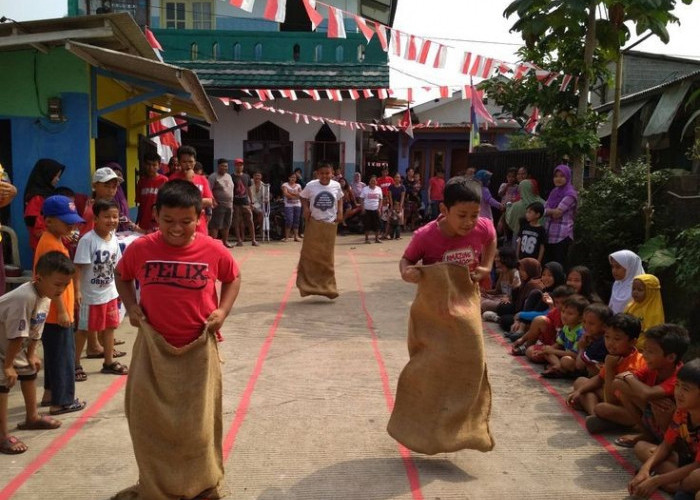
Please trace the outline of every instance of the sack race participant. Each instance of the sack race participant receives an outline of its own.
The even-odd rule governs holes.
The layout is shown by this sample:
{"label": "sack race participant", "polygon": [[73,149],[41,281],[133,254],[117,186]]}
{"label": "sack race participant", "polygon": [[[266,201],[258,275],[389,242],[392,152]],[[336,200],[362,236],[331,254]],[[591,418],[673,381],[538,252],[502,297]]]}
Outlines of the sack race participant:
{"label": "sack race participant", "polygon": [[[467,447],[487,452],[495,446],[488,427],[491,403],[491,393],[484,356],[478,282],[490,272],[496,252],[496,234],[492,221],[479,215],[481,195],[481,186],[463,177],[454,177],[446,184],[439,217],[416,231],[400,262],[401,276],[405,281],[418,284],[417,294],[410,312],[408,343],[410,359],[399,378],[395,404],[387,429],[390,435],[410,449],[427,454],[456,451]],[[423,267],[415,266],[422,261]]]}
{"label": "sack race participant", "polygon": [[[131,374],[126,387],[125,410],[139,471],[139,482],[117,494],[114,499],[177,500],[184,498],[220,498],[225,494],[222,441],[222,396],[220,363],[214,338],[232,308],[240,288],[238,265],[222,243],[196,230],[201,208],[201,193],[193,183],[185,180],[174,180],[166,183],[158,191],[155,208],[159,231],[136,239],[126,250],[115,271],[118,291],[128,312],[131,324],[139,328],[131,363]],[[138,280],[141,286],[140,304],[136,302],[134,280]],[[221,298],[217,296],[216,281],[221,281]]]}
{"label": "sack race participant", "polygon": [[297,272],[297,286],[302,297],[309,295],[320,295],[333,299],[338,296],[334,268],[334,250],[337,231],[337,223],[343,221],[342,190],[340,184],[332,179],[333,171],[330,164],[321,161],[316,170],[316,180],[310,181],[300,193],[306,225]]}

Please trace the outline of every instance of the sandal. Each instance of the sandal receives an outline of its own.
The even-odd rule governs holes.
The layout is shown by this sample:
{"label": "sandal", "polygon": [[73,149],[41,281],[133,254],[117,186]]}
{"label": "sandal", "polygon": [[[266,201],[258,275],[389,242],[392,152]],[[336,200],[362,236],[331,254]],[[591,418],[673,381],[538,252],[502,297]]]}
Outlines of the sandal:
{"label": "sandal", "polygon": [[[100,359],[104,358],[104,352],[100,353],[90,354],[85,355],[87,359]],[[126,355],[126,352],[120,351],[119,351],[115,349],[112,356],[113,358],[117,358],[122,357]]]}
{"label": "sandal", "polygon": [[516,346],[514,346],[511,350],[511,355],[516,356],[524,356],[526,352],[527,347],[523,344],[520,345]]}
{"label": "sandal", "polygon": [[79,382],[86,381],[88,377],[83,368],[81,365],[79,365],[75,367],[75,382]]}
{"label": "sandal", "polygon": [[84,409],[87,403],[76,398],[72,403],[61,407],[57,410],[50,410],[50,415],[59,415],[67,413],[80,411]]}
{"label": "sandal", "polygon": [[19,454],[26,452],[28,448],[22,441],[17,438],[13,436],[8,436],[0,442],[0,452],[6,454],[12,455]]}
{"label": "sandal", "polygon": [[61,421],[54,419],[47,415],[43,415],[37,420],[29,422],[20,423],[17,427],[20,430],[50,430],[59,428],[62,424]]}
{"label": "sandal", "polygon": [[103,368],[101,369],[101,373],[110,374],[120,375],[124,375],[128,374],[128,367],[116,361],[108,365],[103,363]]}
{"label": "sandal", "polygon": [[641,440],[644,437],[641,435],[623,435],[614,440],[614,444],[620,447],[627,448],[634,448],[637,442]]}
{"label": "sandal", "polygon": [[114,345],[121,345],[125,344],[125,342],[124,340],[115,338],[113,344]]}

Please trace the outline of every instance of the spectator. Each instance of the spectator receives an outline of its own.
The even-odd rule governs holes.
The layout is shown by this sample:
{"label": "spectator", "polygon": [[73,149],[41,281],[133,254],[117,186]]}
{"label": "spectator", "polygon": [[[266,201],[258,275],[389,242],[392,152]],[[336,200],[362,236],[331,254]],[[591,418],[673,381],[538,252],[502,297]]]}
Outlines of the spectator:
{"label": "spectator", "polygon": [[228,240],[233,214],[233,181],[229,172],[229,165],[226,159],[221,158],[217,162],[217,171],[211,174],[208,179],[216,206],[213,208],[212,217],[209,223],[208,228],[210,237],[215,238],[221,237],[223,243],[228,249],[233,246]]}
{"label": "spectator", "polygon": [[233,202],[234,212],[234,224],[237,241],[236,246],[243,246],[243,242],[245,234],[245,227],[247,227],[250,233],[252,241],[252,246],[258,246],[256,239],[251,202],[252,197],[251,188],[251,179],[249,175],[244,172],[244,160],[241,158],[237,158],[234,163],[234,173],[232,177],[234,184]]}
{"label": "spectator", "polygon": [[137,224],[144,232],[149,233],[157,229],[155,217],[153,210],[159,188],[169,180],[166,176],[158,173],[161,157],[156,153],[146,153],[144,156],[142,174],[137,184],[136,193],[138,208]]}
{"label": "spectator", "polygon": [[643,352],[646,337],[645,336],[646,330],[665,322],[664,310],[662,300],[659,279],[650,274],[643,274],[634,277],[632,288],[632,299],[625,308],[624,312],[640,319],[642,326],[642,331],[637,341],[636,347]]}
{"label": "spectator", "polygon": [[545,261],[557,261],[566,267],[568,251],[573,239],[574,222],[578,200],[578,194],[571,182],[571,169],[565,165],[558,165],[554,171],[554,183],[555,187],[551,192],[545,205],[546,227],[548,237],[547,242]]}
{"label": "spectator", "polygon": [[636,276],[640,275],[645,273],[640,257],[630,250],[620,250],[609,255],[609,260],[614,281],[611,295],[609,303],[609,307],[616,313],[623,312],[625,308],[632,298],[632,284]]}
{"label": "spectator", "polygon": [[383,198],[389,198],[389,188],[394,182],[393,177],[390,176],[388,167],[382,167],[382,175],[377,180],[377,184],[382,190]]}
{"label": "spectator", "polygon": [[513,233],[515,235],[519,234],[521,221],[525,218],[527,207],[536,202],[545,204],[545,200],[534,193],[532,180],[523,180],[519,185],[520,199],[507,208],[505,215],[507,225]]}
{"label": "spectator", "polygon": [[287,242],[292,234],[296,242],[300,241],[299,232],[299,228],[301,217],[302,205],[300,195],[302,191],[301,187],[297,182],[297,176],[293,173],[289,175],[288,182],[282,184],[282,191],[284,198],[285,236],[282,241]]}
{"label": "spectator", "polygon": [[353,178],[353,182],[351,185],[352,190],[355,197],[357,199],[361,198],[361,194],[363,189],[366,185],[361,179],[361,173],[356,171]]}
{"label": "spectator", "polygon": [[493,174],[487,170],[478,170],[475,175],[475,179],[481,184],[482,194],[480,209],[480,217],[485,217],[493,220],[493,215],[492,208],[498,209],[500,213],[505,207],[495,199],[491,194],[489,187],[490,181]]}
{"label": "spectator", "polygon": [[444,194],[445,184],[444,173],[441,169],[437,169],[434,176],[430,178],[429,185],[428,194],[430,209],[430,219],[436,219],[440,214],[440,205],[444,199]]}
{"label": "spectator", "polygon": [[24,220],[28,230],[30,247],[35,250],[39,240],[46,227],[42,213],[42,207],[45,199],[53,194],[54,189],[58,183],[62,174],[65,169],[65,166],[52,159],[40,159],[35,164],[29,176],[25,190],[24,197]]}

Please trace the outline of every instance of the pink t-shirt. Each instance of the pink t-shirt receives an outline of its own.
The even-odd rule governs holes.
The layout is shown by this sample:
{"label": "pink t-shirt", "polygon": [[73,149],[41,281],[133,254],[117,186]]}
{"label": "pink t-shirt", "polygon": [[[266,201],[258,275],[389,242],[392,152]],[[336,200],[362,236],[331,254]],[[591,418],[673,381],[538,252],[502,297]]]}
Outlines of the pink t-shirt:
{"label": "pink t-shirt", "polygon": [[475,269],[479,264],[484,247],[496,238],[496,232],[491,220],[481,217],[477,221],[476,225],[466,236],[456,237],[451,237],[444,235],[439,226],[439,222],[444,219],[444,215],[416,230],[402,257],[413,263],[421,261],[425,265],[441,262],[453,262],[467,267],[471,270]]}
{"label": "pink t-shirt", "polygon": [[440,178],[435,176],[430,179],[429,184],[429,195],[430,201],[444,201],[444,194],[445,182],[444,178]]}
{"label": "pink t-shirt", "polygon": [[195,233],[195,240],[187,246],[179,247],[168,245],[159,231],[137,239],[127,247],[116,269],[123,280],[139,280],[141,288],[140,304],[150,325],[164,337],[167,342],[176,347],[181,347],[193,341],[201,334],[208,316],[217,308],[219,303],[215,285],[217,280],[226,283],[234,281],[240,272],[237,263],[221,241],[215,240],[206,235]]}

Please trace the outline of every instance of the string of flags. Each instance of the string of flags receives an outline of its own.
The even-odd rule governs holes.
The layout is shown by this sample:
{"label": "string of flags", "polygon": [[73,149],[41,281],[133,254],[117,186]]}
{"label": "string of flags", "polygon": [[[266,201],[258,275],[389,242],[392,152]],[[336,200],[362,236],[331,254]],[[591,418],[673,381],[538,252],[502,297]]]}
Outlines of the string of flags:
{"label": "string of flags", "polygon": [[[327,37],[332,38],[347,38],[344,22],[346,18],[353,19],[358,29],[363,34],[368,44],[375,35],[381,47],[386,52],[423,65],[431,65],[436,69],[444,69],[448,58],[448,51],[457,50],[455,47],[424,37],[405,32],[365,18],[359,15],[316,0],[302,0],[308,17],[314,31],[327,18]],[[545,70],[532,63],[526,62],[511,63],[464,50],[458,70],[462,75],[487,79],[497,74],[509,76],[517,80],[525,77],[530,71],[534,71],[536,78],[546,86],[550,86],[559,81],[560,91],[565,91],[573,80],[577,84],[578,78],[573,75]],[[257,0],[266,2],[263,17],[271,21],[284,22],[285,16],[286,0]],[[256,0],[229,0],[230,4],[251,13]],[[319,11],[319,7],[326,12],[325,16]]]}

